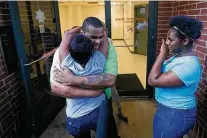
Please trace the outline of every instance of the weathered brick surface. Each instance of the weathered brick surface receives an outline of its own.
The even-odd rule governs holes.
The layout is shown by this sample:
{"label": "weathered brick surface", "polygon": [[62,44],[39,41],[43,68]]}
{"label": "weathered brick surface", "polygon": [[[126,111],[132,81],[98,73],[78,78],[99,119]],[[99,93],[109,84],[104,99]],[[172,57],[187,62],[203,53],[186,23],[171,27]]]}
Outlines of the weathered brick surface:
{"label": "weathered brick surface", "polygon": [[[19,72],[14,72],[8,75],[5,69],[3,60],[0,53],[0,136],[2,138],[6,137],[10,137],[15,138],[19,136],[19,132],[15,131],[21,126],[17,125],[24,120],[23,119],[22,111],[25,107],[24,93],[24,89],[22,81],[20,80],[20,76]],[[7,2],[0,2],[0,27],[2,27],[6,25],[11,25],[8,4]],[[18,102],[18,98],[22,100],[22,102]],[[22,110],[17,110],[15,109],[19,108],[20,106]],[[22,95],[18,97],[14,95]],[[0,51],[1,54],[2,51]],[[19,116],[18,118],[16,117]]]}

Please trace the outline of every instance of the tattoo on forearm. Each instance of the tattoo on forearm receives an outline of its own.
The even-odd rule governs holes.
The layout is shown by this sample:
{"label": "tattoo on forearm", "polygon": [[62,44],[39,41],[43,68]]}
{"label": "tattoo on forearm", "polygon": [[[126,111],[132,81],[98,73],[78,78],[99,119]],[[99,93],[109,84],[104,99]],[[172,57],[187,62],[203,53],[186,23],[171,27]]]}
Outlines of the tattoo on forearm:
{"label": "tattoo on forearm", "polygon": [[103,74],[99,75],[90,77],[87,77],[87,81],[83,81],[81,82],[82,86],[86,86],[88,84],[104,84],[105,82],[105,80],[106,82],[108,78],[107,74]]}

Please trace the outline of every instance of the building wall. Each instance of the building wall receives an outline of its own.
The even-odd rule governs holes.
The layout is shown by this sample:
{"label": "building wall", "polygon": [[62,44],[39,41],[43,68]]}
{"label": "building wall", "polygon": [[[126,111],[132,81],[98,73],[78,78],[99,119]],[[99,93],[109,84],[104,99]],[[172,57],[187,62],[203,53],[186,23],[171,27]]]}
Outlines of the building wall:
{"label": "building wall", "polygon": [[176,15],[186,15],[200,20],[203,22],[204,28],[202,32],[202,36],[200,38],[196,43],[195,41],[195,46],[194,50],[197,54],[199,56],[202,68],[203,75],[196,94],[197,99],[198,103],[198,113],[197,120],[193,129],[190,133],[191,137],[196,138],[206,138],[207,136],[207,69],[205,66],[205,58],[207,55],[207,2],[197,1],[174,1],[168,2],[160,1],[158,5],[158,26],[157,31],[158,29],[157,36],[157,55],[159,52],[162,38],[166,38],[166,35],[168,30],[168,26],[169,18]]}
{"label": "building wall", "polygon": [[[3,61],[2,51],[0,49],[0,137],[2,138],[6,137],[11,138],[18,137],[21,128],[20,126],[24,119],[25,104],[24,89],[23,84],[20,78],[20,73],[18,72],[14,72],[10,74],[8,74]],[[8,4],[7,2],[0,2],[0,27],[11,25],[11,20],[10,20]]]}

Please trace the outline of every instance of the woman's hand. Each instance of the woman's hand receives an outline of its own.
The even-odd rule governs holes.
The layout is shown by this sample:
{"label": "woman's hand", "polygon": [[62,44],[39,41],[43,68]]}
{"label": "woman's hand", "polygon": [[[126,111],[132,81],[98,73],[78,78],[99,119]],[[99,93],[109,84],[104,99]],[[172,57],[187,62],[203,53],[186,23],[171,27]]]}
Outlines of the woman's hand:
{"label": "woman's hand", "polygon": [[160,54],[162,54],[166,56],[167,56],[168,52],[168,47],[165,40],[163,39],[162,38],[162,43],[160,51]]}
{"label": "woman's hand", "polygon": [[69,41],[71,37],[72,39],[72,36],[78,33],[80,33],[81,29],[81,26],[76,26],[71,29],[67,30],[64,31],[64,37],[62,41],[64,44],[69,45]]}
{"label": "woman's hand", "polygon": [[60,69],[58,69],[55,65],[53,73],[54,77],[54,79],[55,81],[60,83],[64,85],[70,85],[73,77],[74,75],[73,74],[68,68],[64,67],[63,68],[60,64]]}

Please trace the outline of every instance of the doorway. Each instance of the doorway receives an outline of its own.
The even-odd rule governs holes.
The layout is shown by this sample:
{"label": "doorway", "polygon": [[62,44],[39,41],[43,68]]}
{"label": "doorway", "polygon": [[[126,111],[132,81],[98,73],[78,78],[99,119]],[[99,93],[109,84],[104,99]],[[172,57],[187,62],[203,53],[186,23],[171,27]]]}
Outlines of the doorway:
{"label": "doorway", "polygon": [[[118,68],[118,73],[116,85],[120,96],[124,98],[135,97],[143,97],[147,98],[153,96],[153,89],[146,83],[149,69],[150,69],[155,58],[155,50],[156,40],[155,42],[156,34],[156,11],[156,2],[152,1],[140,2],[142,1],[120,1],[118,2],[114,0],[102,2],[103,1],[90,2],[82,1],[76,2],[71,0],[66,2],[59,2],[60,18],[61,29],[62,35],[65,30],[77,25],[81,26],[83,21],[87,17],[92,16],[96,17],[105,22],[108,30],[108,37],[112,38],[113,44],[115,47],[117,52],[119,69]],[[148,24],[146,30],[140,30],[140,35],[135,35],[136,27],[135,25],[139,19],[140,18]],[[141,11],[140,15],[145,14],[140,17],[134,12],[138,10],[138,7],[140,7],[139,11]],[[134,38],[138,38],[140,45],[144,45],[139,47],[139,44],[136,44],[136,39]],[[149,15],[151,18],[147,19]],[[152,28],[151,30],[147,28]]]}

